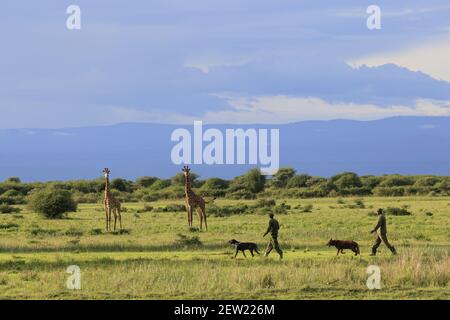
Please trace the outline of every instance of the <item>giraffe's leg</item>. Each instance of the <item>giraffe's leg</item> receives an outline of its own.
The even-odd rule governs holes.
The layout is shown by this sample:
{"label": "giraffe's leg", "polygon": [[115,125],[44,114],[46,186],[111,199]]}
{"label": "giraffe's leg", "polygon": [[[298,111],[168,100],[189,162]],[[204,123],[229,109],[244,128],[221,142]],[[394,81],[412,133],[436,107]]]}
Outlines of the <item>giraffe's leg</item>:
{"label": "giraffe's leg", "polygon": [[200,204],[198,208],[199,209],[197,209],[201,224],[200,223],[202,229],[202,221],[203,223],[204,221],[206,230],[207,230],[206,213],[205,204]]}
{"label": "giraffe's leg", "polygon": [[117,208],[115,208],[113,209],[114,219],[114,231],[116,230],[117,216]]}
{"label": "giraffe's leg", "polygon": [[205,205],[203,205],[202,208],[202,215],[204,220],[206,232],[208,229],[207,223],[206,210]]}
{"label": "giraffe's leg", "polygon": [[109,206],[108,211],[108,229],[110,232],[111,228],[111,216],[112,210]]}
{"label": "giraffe's leg", "polygon": [[190,227],[190,209],[188,205],[186,205],[187,217],[188,223],[188,227]]}
{"label": "giraffe's leg", "polygon": [[106,231],[108,231],[108,209],[105,205],[105,217]]}
{"label": "giraffe's leg", "polygon": [[121,214],[121,209],[119,206],[118,211],[118,215],[120,228],[122,231],[122,227]]}
{"label": "giraffe's leg", "polygon": [[189,206],[187,206],[188,223],[188,225],[189,229],[191,226],[191,220],[192,208]]}
{"label": "giraffe's leg", "polygon": [[197,207],[197,212],[200,222],[200,230],[202,230],[203,224],[203,215],[202,211],[200,207]]}

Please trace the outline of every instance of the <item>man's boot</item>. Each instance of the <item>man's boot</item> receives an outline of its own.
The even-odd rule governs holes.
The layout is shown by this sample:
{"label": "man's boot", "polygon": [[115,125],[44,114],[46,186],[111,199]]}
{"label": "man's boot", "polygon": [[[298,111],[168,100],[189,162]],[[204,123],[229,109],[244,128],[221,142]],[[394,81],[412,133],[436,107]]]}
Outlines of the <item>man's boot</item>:
{"label": "man's boot", "polygon": [[376,256],[376,249],[374,248],[372,248],[372,254],[371,252],[370,256]]}

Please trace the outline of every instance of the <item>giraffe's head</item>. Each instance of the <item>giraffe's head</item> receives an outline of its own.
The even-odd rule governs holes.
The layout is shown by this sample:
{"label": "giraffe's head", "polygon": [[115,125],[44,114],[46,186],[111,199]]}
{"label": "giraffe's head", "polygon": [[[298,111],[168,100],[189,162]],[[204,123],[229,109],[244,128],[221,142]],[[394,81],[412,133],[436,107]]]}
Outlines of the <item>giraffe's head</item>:
{"label": "giraffe's head", "polygon": [[188,176],[190,171],[190,168],[188,166],[184,166],[182,170],[183,171],[185,176]]}
{"label": "giraffe's head", "polygon": [[106,179],[107,177],[108,179],[110,172],[111,171],[107,168],[104,168],[103,172]]}

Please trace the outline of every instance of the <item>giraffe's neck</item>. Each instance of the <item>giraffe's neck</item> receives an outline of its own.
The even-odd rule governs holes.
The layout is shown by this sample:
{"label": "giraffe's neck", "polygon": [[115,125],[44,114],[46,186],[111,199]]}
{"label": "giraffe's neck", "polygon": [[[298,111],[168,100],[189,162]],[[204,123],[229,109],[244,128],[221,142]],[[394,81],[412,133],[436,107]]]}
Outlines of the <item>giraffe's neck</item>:
{"label": "giraffe's neck", "polygon": [[105,197],[108,198],[109,198],[110,194],[109,178],[110,177],[106,177],[105,180]]}
{"label": "giraffe's neck", "polygon": [[186,174],[185,177],[185,191],[186,195],[190,194],[192,193],[191,184],[189,176],[189,174]]}

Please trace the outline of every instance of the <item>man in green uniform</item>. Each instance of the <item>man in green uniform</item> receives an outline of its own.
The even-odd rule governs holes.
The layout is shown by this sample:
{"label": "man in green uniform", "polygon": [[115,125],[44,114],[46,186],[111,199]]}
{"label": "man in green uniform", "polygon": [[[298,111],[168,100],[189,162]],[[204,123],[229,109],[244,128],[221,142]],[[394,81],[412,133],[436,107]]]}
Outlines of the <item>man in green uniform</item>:
{"label": "man in green uniform", "polygon": [[283,257],[283,252],[279,246],[278,239],[278,231],[280,227],[278,221],[274,218],[274,214],[271,213],[269,216],[270,217],[269,224],[268,228],[266,232],[263,236],[264,237],[269,233],[271,234],[271,238],[264,255],[266,258],[270,253],[275,247],[275,249],[282,260]]}
{"label": "man in green uniform", "polygon": [[398,254],[397,253],[395,247],[390,244],[387,238],[387,230],[385,213],[384,213],[383,209],[379,209],[378,211],[378,215],[379,217],[378,222],[376,226],[371,232],[372,233],[376,233],[379,229],[379,234],[377,234],[377,238],[375,243],[372,248],[372,252],[371,256],[375,256],[378,248],[382,242],[389,248],[394,255]]}

